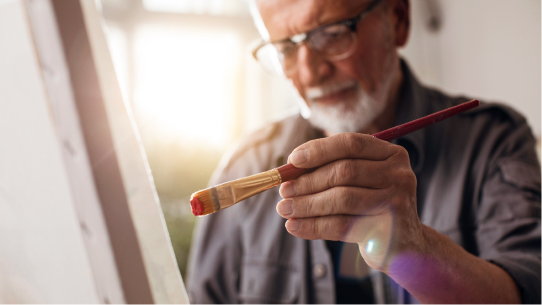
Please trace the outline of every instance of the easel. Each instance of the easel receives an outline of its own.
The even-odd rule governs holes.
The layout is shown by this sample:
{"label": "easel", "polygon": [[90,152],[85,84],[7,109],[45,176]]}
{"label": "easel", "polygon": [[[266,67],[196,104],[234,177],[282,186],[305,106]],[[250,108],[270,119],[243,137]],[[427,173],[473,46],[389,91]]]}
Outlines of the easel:
{"label": "easel", "polygon": [[176,263],[150,172],[129,107],[123,101],[102,30],[95,0],[8,0],[0,3],[0,146],[0,212],[0,238],[3,242],[0,252],[0,288],[0,303],[187,303],[188,299]]}

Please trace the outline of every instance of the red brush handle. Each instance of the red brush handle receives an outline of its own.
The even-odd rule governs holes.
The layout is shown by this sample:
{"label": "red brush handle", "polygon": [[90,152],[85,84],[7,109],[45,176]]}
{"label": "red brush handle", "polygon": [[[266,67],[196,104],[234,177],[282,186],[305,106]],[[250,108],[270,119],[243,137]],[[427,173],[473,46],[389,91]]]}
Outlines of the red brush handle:
{"label": "red brush handle", "polygon": [[[476,107],[480,104],[478,100],[472,100],[461,104],[426,116],[404,124],[373,134],[373,137],[386,141],[391,141],[425,127],[443,120]],[[277,168],[281,176],[283,182],[292,180],[312,170],[311,168],[297,168],[291,164],[287,164]]]}
{"label": "red brush handle", "polygon": [[311,168],[297,168],[290,163],[279,167],[277,169],[279,172],[281,176],[282,182],[290,181],[291,180],[295,179],[303,174],[304,174],[312,170]]}
{"label": "red brush handle", "polygon": [[386,141],[391,141],[393,140],[420,129],[448,118],[455,115],[466,111],[476,107],[480,104],[478,100],[473,100],[464,103],[426,116],[404,124],[373,134],[373,136],[379,139]]}

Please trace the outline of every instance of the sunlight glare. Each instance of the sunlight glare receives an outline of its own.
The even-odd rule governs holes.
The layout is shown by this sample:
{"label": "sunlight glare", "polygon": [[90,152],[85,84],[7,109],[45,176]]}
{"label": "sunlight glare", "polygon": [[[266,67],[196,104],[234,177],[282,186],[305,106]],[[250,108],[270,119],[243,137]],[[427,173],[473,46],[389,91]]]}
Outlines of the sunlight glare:
{"label": "sunlight glare", "polygon": [[240,40],[234,32],[206,31],[202,29],[176,28],[146,25],[138,28],[135,37],[135,53],[136,73],[134,102],[139,111],[157,126],[164,134],[173,135],[186,140],[205,143],[217,147],[226,146],[232,135],[232,118],[235,113],[235,82],[240,53]]}

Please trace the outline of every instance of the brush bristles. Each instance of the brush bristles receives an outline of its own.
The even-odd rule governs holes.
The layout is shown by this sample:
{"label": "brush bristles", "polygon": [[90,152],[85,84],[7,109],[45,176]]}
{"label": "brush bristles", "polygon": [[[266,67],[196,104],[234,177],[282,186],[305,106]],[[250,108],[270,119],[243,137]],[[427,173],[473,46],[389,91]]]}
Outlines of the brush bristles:
{"label": "brush bristles", "polygon": [[213,205],[213,199],[211,195],[211,191],[215,188],[211,188],[202,190],[192,194],[190,202],[191,202],[192,213],[196,216],[202,216],[210,214],[219,211],[215,210],[215,206],[220,207],[218,202]]}

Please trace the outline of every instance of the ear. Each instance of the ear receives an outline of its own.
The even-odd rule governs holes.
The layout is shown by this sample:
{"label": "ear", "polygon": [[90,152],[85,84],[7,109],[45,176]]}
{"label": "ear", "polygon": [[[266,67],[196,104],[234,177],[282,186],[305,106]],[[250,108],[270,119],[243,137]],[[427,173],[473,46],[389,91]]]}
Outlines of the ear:
{"label": "ear", "polygon": [[391,9],[393,15],[395,34],[395,47],[401,47],[407,44],[410,26],[410,5],[409,0],[393,0]]}

